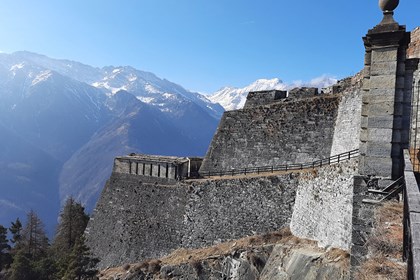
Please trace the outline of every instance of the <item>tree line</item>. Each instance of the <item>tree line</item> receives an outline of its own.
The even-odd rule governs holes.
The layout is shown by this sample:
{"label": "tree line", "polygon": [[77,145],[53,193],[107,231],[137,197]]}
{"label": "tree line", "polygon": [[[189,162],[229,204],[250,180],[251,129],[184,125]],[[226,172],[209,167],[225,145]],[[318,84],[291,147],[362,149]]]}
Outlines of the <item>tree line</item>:
{"label": "tree line", "polygon": [[[64,207],[60,213],[58,226],[52,242],[50,243],[44,229],[44,225],[35,212],[32,210],[28,213],[26,223],[23,225],[18,217],[8,228],[0,224],[0,280],[69,280],[94,279],[97,272],[95,267],[99,260],[91,256],[89,249],[85,244],[83,234],[89,220],[89,216],[85,212],[85,208],[71,197],[66,200]],[[8,235],[12,237],[9,240]]]}

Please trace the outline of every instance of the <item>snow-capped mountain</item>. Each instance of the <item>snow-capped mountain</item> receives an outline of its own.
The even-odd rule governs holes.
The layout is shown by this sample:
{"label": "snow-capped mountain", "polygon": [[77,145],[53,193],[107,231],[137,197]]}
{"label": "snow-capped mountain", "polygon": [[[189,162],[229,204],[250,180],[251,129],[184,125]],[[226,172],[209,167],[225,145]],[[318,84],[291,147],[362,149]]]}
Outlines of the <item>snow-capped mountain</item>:
{"label": "snow-capped mountain", "polygon": [[296,87],[301,87],[305,86],[310,87],[324,88],[336,83],[337,81],[336,79],[331,77],[326,76],[322,76],[311,80],[312,81],[307,82],[299,81],[295,81],[291,83],[285,83],[281,80],[277,78],[271,79],[259,79],[247,86],[243,88],[229,87],[225,87],[212,94],[206,97],[214,103],[218,103],[223,106],[226,111],[234,110],[243,108],[247,96],[249,92],[253,91],[274,90],[272,89],[281,90],[288,90],[292,89]]}
{"label": "snow-capped mountain", "polygon": [[49,234],[53,232],[61,202],[70,194],[82,201],[90,209],[94,208],[95,201],[110,174],[114,157],[132,152],[186,156],[204,156],[224,109],[219,104],[214,104],[205,97],[152,74],[129,67],[111,67],[97,68],[73,61],[52,59],[45,56],[27,52],[18,52],[11,54],[0,53],[0,188],[3,194],[0,200],[0,224],[7,225],[18,217],[24,218],[26,210],[34,209],[46,223]]}

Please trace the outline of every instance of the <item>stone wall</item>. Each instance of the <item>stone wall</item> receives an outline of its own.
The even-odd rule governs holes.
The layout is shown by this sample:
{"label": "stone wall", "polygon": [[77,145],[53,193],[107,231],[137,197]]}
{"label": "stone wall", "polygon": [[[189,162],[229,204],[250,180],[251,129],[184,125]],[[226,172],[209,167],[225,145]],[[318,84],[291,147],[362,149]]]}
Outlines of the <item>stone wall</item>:
{"label": "stone wall", "polygon": [[154,183],[152,177],[143,177],[149,179],[148,183],[140,182],[141,176],[113,173],[104,190],[86,230],[87,242],[94,254],[101,258],[100,268],[147,259],[160,257],[175,249],[186,247],[191,248],[209,245],[222,241],[275,230],[289,225],[294,202],[298,175],[287,175],[262,178],[250,178],[226,180],[211,180],[191,182],[187,184],[180,182],[173,185],[161,185],[158,177]]}
{"label": "stone wall", "polygon": [[323,96],[303,99],[296,101],[284,102],[263,106],[240,110],[225,112],[203,162],[200,172],[215,171],[263,166],[278,165],[288,163],[296,163],[309,162],[330,156],[335,124],[340,100],[340,96]]}
{"label": "stone wall", "polygon": [[[241,237],[270,232],[290,225],[291,221],[295,232],[302,237],[320,240],[322,245],[332,245],[343,248],[346,241],[343,233],[348,225],[348,210],[351,205],[351,197],[348,197],[348,173],[355,164],[354,159],[334,166],[325,166],[316,171],[259,177],[215,180],[197,180],[163,185],[162,178],[144,177],[134,175],[113,173],[104,190],[86,230],[87,243],[95,255],[101,258],[100,268],[110,266],[160,257],[178,248],[193,248],[206,246],[223,241],[237,239]],[[311,209],[313,201],[323,201],[323,206]],[[343,173],[332,174],[343,169]],[[309,218],[320,218],[315,221]],[[147,182],[139,181],[147,178]],[[338,215],[331,215],[332,211]]]}
{"label": "stone wall", "polygon": [[360,138],[359,140],[360,132],[361,110],[362,98],[362,94],[360,89],[352,89],[348,92],[344,93],[339,105],[337,118],[336,119],[333,139],[332,141],[331,156],[337,155],[343,153],[359,148]]}
{"label": "stone wall", "polygon": [[411,41],[409,45],[409,47],[407,51],[407,57],[410,58],[420,58],[420,27],[416,27],[411,33]]}
{"label": "stone wall", "polygon": [[269,90],[267,91],[261,91],[249,92],[247,96],[246,102],[244,106],[244,108],[254,107],[257,106],[266,105],[271,103],[278,102],[279,99],[283,99],[287,97],[287,91],[273,90]]}
{"label": "stone wall", "polygon": [[319,241],[319,246],[329,246],[349,250],[351,243],[352,211],[353,195],[353,177],[357,172],[358,163],[356,158],[342,164],[325,167],[320,169],[315,173],[308,173],[306,177],[301,178],[297,191],[295,204],[290,227],[293,234],[298,237],[307,238]]}

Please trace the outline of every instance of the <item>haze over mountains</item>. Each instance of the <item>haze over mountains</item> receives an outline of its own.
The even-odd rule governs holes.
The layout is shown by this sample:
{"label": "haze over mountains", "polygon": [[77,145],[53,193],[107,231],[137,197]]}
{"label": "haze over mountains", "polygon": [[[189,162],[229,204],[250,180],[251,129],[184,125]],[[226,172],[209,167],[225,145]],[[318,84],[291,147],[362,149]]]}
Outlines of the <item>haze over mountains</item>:
{"label": "haze over mountains", "polygon": [[12,54],[0,53],[0,190],[0,224],[7,226],[18,217],[24,218],[28,209],[34,209],[46,224],[49,235],[53,233],[61,201],[70,195],[86,204],[88,211],[93,208],[105,182],[111,173],[114,156],[135,152],[140,153],[185,156],[204,156],[224,109],[213,101],[221,102],[228,109],[240,108],[247,91],[288,87],[279,80],[259,80],[245,89],[225,88],[211,96],[207,96],[187,90],[180,86],[148,72],[140,71],[131,67],[112,67],[96,68],[73,61],[52,59],[45,56],[27,52],[17,52]]}

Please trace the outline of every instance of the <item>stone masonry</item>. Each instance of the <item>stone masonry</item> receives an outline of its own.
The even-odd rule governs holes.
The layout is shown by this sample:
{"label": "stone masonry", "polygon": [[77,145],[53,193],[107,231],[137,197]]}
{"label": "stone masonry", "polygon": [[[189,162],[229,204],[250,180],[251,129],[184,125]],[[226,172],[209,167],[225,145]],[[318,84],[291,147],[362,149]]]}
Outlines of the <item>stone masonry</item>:
{"label": "stone masonry", "polygon": [[274,103],[269,105],[252,107],[247,109],[225,112],[200,169],[200,173],[220,171],[253,167],[309,162],[330,156],[335,123],[341,96],[333,95],[308,98],[285,102]]}
{"label": "stone masonry", "polygon": [[[160,257],[178,248],[194,248],[212,245],[224,241],[237,239],[241,237],[270,232],[293,224],[292,231],[298,236],[320,240],[322,245],[348,248],[349,241],[344,229],[350,228],[351,214],[348,210],[352,192],[351,186],[347,182],[357,165],[357,160],[353,159],[334,166],[325,166],[317,170],[305,172],[261,177],[215,180],[197,180],[172,183],[163,181],[163,178],[148,177],[114,172],[108,182],[95,209],[86,231],[87,243],[93,253],[101,259],[100,268]],[[313,206],[316,201],[322,201],[323,205],[314,210]],[[305,227],[311,228],[309,232]]]}
{"label": "stone masonry", "polygon": [[386,20],[367,32],[367,36],[363,38],[366,50],[365,60],[362,113],[360,140],[360,175],[373,175],[392,178],[398,178],[402,173],[402,150],[408,143],[408,127],[404,123],[409,123],[410,96],[407,96],[405,91],[406,51],[409,41],[409,36],[404,27],[392,20]]}

